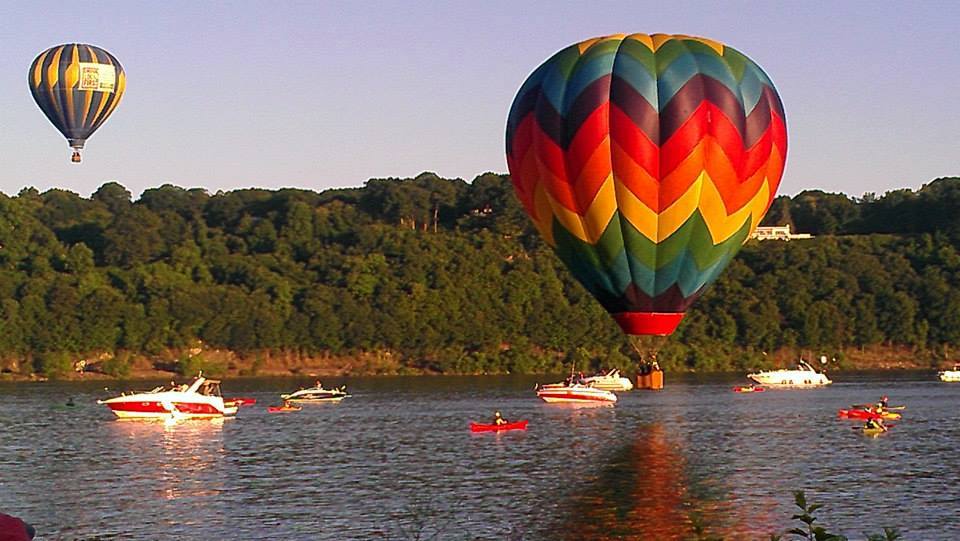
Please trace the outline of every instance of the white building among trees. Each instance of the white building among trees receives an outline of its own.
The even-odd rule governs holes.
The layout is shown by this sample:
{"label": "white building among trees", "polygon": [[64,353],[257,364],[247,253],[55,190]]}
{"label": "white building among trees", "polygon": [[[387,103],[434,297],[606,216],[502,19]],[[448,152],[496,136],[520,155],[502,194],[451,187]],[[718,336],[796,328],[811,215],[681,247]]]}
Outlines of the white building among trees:
{"label": "white building among trees", "polygon": [[751,239],[764,240],[782,240],[787,241],[797,239],[809,239],[814,237],[810,234],[800,233],[795,234],[791,233],[791,227],[789,224],[782,226],[758,226],[755,231],[751,234]]}

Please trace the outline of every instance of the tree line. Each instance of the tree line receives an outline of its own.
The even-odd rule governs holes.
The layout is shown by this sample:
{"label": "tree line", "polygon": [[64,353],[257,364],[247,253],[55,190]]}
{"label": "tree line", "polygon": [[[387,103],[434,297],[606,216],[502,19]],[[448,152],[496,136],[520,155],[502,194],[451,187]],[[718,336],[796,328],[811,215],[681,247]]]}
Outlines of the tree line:
{"label": "tree line", "polygon": [[[348,355],[372,351],[391,352],[412,368],[442,372],[549,372],[575,361],[584,365],[628,363],[631,351],[615,323],[571,277],[530,225],[505,175],[486,173],[469,182],[425,173],[411,179],[372,179],[364,187],[321,191],[248,189],[214,193],[168,185],[146,190],[135,202],[125,187],[108,181],[87,199],[69,191],[25,189],[13,197],[0,194],[0,356],[10,365],[55,374],[80,355],[101,354],[108,369],[123,375],[130,355],[153,356],[202,344],[248,356],[290,351],[303,356]],[[660,364],[673,369],[730,369],[765,365],[767,353],[790,347],[829,351],[893,345],[942,354],[960,342],[959,178],[941,178],[916,191],[903,190],[857,199],[815,191],[777,198],[765,223],[789,224],[818,236],[806,242],[748,242],[719,280],[693,308],[661,353]]]}

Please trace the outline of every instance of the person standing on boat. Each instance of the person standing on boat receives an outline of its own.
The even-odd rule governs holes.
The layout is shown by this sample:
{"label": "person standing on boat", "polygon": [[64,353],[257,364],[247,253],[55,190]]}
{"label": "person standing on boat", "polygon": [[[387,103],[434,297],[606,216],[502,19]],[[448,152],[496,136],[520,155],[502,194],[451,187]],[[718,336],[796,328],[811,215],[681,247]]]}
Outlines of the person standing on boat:
{"label": "person standing on boat", "polygon": [[498,426],[508,424],[508,421],[503,418],[500,411],[495,411],[494,415],[493,424]]}

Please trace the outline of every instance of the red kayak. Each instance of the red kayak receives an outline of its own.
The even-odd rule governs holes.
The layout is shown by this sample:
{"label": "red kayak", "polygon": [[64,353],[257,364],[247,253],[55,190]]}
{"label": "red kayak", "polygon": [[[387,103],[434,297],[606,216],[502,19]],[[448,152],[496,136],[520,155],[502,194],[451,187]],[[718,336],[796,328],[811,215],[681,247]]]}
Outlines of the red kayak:
{"label": "red kayak", "polygon": [[747,386],[738,386],[733,388],[733,391],[738,393],[765,392],[765,387]]}
{"label": "red kayak", "polygon": [[470,427],[472,432],[496,431],[517,430],[525,430],[529,421],[525,420],[519,421],[500,425],[490,424],[482,424],[471,422]]}
{"label": "red kayak", "polygon": [[303,408],[296,406],[271,406],[267,408],[269,413],[279,413],[294,412],[299,411]]}
{"label": "red kayak", "polygon": [[838,417],[843,418],[861,420],[873,419],[896,420],[901,419],[902,415],[894,412],[886,412],[879,414],[873,411],[858,409],[840,409],[838,412]]}
{"label": "red kayak", "polygon": [[876,419],[882,418],[881,416],[868,410],[856,409],[840,409],[838,412],[838,417],[842,418],[859,420]]}

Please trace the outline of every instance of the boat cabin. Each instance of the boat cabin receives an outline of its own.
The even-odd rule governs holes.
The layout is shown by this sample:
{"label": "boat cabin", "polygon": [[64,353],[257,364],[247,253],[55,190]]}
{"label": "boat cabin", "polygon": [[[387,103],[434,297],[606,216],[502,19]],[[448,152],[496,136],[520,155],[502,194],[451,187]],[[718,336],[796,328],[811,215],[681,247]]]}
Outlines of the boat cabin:
{"label": "boat cabin", "polygon": [[223,395],[221,395],[220,380],[211,380],[207,379],[198,387],[197,392],[202,395],[219,397]]}

